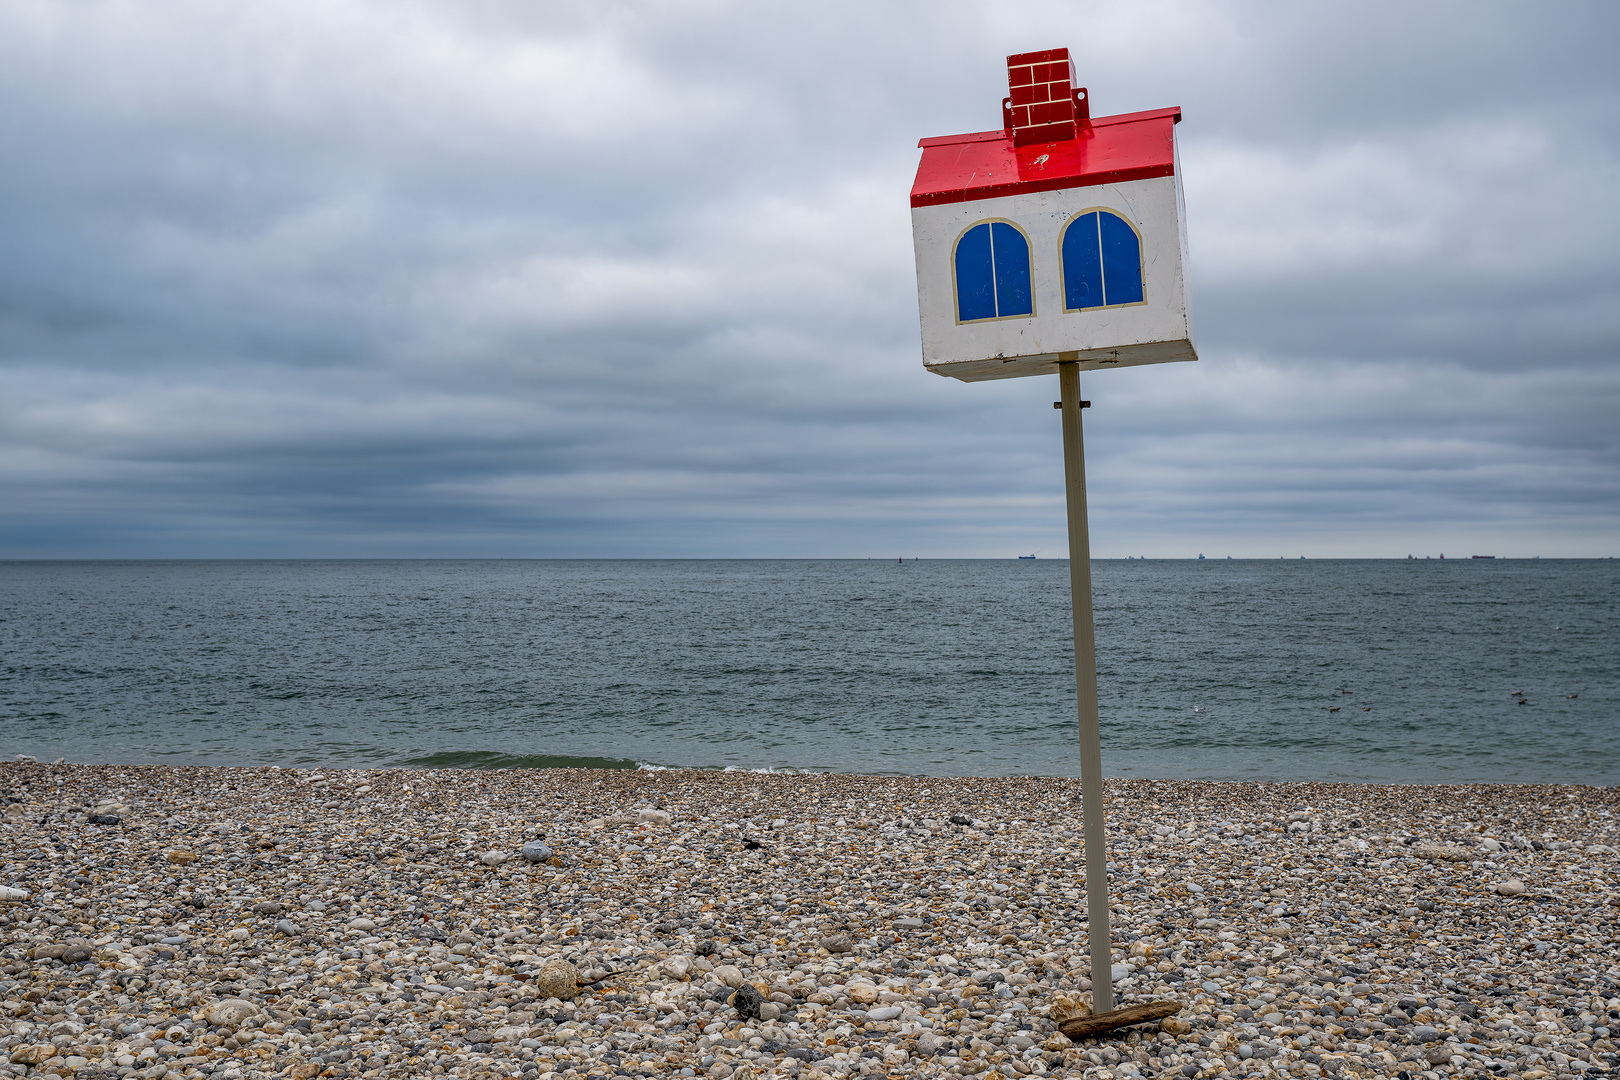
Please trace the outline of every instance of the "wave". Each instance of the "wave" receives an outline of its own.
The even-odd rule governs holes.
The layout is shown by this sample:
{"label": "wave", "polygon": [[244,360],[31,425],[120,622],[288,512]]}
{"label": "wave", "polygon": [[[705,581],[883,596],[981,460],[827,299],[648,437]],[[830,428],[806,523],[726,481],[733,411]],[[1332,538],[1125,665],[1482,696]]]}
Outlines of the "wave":
{"label": "wave", "polygon": [[508,769],[557,769],[561,768],[630,770],[638,768],[641,763],[628,759],[583,756],[514,754],[489,751],[445,751],[408,759],[400,763],[407,766],[427,768],[447,768],[481,770]]}

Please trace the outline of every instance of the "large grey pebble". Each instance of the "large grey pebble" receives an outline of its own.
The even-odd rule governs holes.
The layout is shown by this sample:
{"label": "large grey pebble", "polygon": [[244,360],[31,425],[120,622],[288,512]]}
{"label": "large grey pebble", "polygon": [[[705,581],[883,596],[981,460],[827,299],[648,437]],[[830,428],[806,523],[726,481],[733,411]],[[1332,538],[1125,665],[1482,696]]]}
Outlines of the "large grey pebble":
{"label": "large grey pebble", "polygon": [[259,1013],[259,1007],[253,1002],[238,998],[228,998],[210,1005],[204,1014],[208,1023],[217,1026],[236,1028]]}
{"label": "large grey pebble", "polygon": [[521,857],[530,863],[541,863],[553,857],[554,853],[552,848],[539,839],[524,844],[520,851]]}

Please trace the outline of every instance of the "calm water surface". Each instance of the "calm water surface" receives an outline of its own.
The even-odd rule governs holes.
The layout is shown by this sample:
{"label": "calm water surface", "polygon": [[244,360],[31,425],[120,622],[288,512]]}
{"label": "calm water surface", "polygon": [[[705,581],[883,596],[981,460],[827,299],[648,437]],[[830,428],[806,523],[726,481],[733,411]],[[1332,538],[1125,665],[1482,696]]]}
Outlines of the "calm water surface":
{"label": "calm water surface", "polygon": [[[652,561],[0,562],[0,753],[86,761],[265,764],[501,766],[559,764],[706,766],[962,775],[1077,773],[1066,561]],[[1408,781],[1620,782],[1620,572],[1615,561],[1277,561],[1103,561],[1094,565],[1105,772],[1117,776]]]}

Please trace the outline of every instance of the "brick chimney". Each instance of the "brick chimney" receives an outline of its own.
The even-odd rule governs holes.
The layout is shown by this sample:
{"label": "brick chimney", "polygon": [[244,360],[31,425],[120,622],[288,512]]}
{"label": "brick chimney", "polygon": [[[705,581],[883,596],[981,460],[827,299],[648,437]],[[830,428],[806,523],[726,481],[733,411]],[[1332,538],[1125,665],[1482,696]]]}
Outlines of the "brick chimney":
{"label": "brick chimney", "polygon": [[1009,96],[1003,103],[1004,128],[1011,134],[1015,146],[1075,139],[1081,121],[1089,120],[1089,96],[1085,88],[1075,88],[1075,71],[1067,47],[1007,56]]}

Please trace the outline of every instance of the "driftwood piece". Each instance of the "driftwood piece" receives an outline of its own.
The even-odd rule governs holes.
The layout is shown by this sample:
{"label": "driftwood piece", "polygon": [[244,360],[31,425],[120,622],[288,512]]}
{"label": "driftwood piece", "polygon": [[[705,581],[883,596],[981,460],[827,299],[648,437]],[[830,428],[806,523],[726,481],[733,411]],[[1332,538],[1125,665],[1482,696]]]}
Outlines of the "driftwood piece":
{"label": "driftwood piece", "polygon": [[1116,1009],[1106,1013],[1071,1018],[1061,1021],[1058,1026],[1062,1034],[1073,1040],[1140,1023],[1159,1020],[1173,1015],[1183,1009],[1179,1001],[1159,1000]]}

